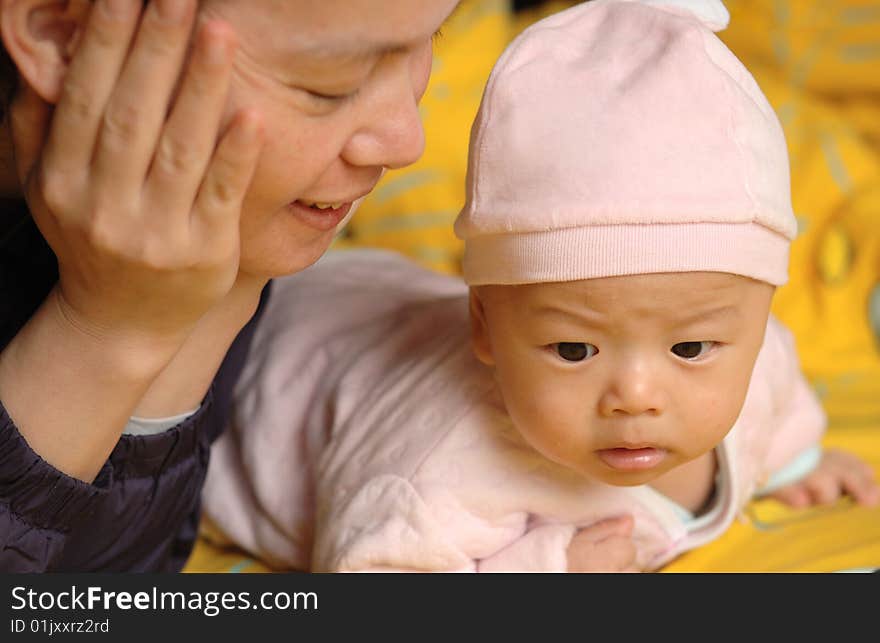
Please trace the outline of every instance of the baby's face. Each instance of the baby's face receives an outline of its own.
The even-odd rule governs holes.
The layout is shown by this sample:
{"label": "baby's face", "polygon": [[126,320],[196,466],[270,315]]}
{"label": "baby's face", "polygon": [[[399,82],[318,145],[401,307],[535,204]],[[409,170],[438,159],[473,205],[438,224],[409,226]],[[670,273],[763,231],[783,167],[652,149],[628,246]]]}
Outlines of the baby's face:
{"label": "baby's face", "polygon": [[472,294],[475,351],[482,361],[493,366],[507,411],[523,438],[548,459],[613,486],[644,484],[716,447],[732,427],[740,412],[763,338],[774,288],[770,285],[727,273],[700,272],[651,274],[532,285],[479,287]]}

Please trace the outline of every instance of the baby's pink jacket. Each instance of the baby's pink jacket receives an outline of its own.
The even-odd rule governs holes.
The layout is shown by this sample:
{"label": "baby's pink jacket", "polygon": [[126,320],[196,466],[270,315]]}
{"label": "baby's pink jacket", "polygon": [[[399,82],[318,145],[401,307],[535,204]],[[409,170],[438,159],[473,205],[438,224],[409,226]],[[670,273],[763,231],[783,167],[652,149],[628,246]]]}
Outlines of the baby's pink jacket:
{"label": "baby's pink jacket", "polygon": [[399,256],[378,251],[333,252],[303,273],[277,280],[236,392],[232,427],[215,446],[204,495],[205,512],[228,539],[276,567],[322,571],[566,571],[566,549],[576,529],[609,517],[631,513],[641,569],[656,569],[683,552],[714,539],[727,529],[752,494],[769,476],[818,443],[825,426],[825,415],[801,373],[790,334],[771,317],[740,417],[716,452],[720,473],[713,519],[689,523],[681,518],[670,501],[648,486],[616,487],[589,480],[543,458],[524,443],[506,415],[489,370],[471,355],[466,287],[460,280],[427,272]]}

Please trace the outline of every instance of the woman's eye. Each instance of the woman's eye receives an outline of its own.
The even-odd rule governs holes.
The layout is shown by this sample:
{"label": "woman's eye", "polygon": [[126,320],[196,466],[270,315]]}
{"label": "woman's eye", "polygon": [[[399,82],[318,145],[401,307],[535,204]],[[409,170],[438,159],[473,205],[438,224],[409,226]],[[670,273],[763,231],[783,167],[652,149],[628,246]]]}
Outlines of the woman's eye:
{"label": "woman's eye", "polygon": [[351,92],[340,94],[328,94],[310,90],[305,90],[307,94],[313,98],[323,101],[332,102],[341,102],[352,98],[357,94],[357,90]]}
{"label": "woman's eye", "polygon": [[596,354],[598,350],[595,346],[586,343],[566,342],[561,342],[554,345],[557,354],[563,359],[570,362],[580,362]]}
{"label": "woman's eye", "polygon": [[716,343],[712,341],[692,341],[690,342],[683,342],[675,344],[671,349],[672,353],[681,358],[691,360],[704,355],[710,351]]}

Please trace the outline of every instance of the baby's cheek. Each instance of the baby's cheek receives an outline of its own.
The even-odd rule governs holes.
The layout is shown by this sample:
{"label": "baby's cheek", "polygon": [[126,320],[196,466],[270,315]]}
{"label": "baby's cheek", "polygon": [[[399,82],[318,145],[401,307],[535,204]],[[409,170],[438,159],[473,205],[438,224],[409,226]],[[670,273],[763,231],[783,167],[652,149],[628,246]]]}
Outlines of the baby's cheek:
{"label": "baby's cheek", "polygon": [[[561,453],[574,449],[574,435],[570,428],[572,423],[568,413],[561,412],[562,407],[550,403],[538,404],[527,401],[541,398],[534,395],[523,395],[515,402],[508,406],[508,412],[514,425],[521,436],[535,449],[546,457],[558,461]],[[545,398],[542,402],[548,402]]]}
{"label": "baby's cheek", "polygon": [[742,407],[737,390],[727,394],[721,391],[696,396],[695,403],[689,406],[688,419],[688,427],[689,444],[692,448],[692,455],[696,457],[713,448],[722,441],[735,423]]}
{"label": "baby's cheek", "polygon": [[701,391],[706,399],[701,402],[721,424],[726,425],[726,431],[730,428],[741,412],[748,390],[753,364],[744,358],[735,362],[729,363],[715,372],[705,380],[705,388]]}
{"label": "baby's cheek", "polygon": [[714,412],[709,419],[709,430],[712,436],[719,441],[730,431],[737,420],[741,411],[743,398],[739,395],[737,391],[732,391],[729,395],[720,395],[714,408]]}

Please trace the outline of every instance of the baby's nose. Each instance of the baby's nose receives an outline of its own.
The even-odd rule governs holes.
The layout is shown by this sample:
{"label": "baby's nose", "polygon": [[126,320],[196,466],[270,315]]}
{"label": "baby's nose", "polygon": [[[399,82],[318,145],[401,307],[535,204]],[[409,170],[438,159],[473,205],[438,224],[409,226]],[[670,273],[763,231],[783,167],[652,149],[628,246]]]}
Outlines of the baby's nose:
{"label": "baby's nose", "polygon": [[639,363],[633,363],[616,370],[605,387],[599,401],[599,411],[603,416],[610,417],[623,414],[628,415],[657,415],[661,414],[665,405],[664,385],[661,377],[650,369],[647,364]]}

